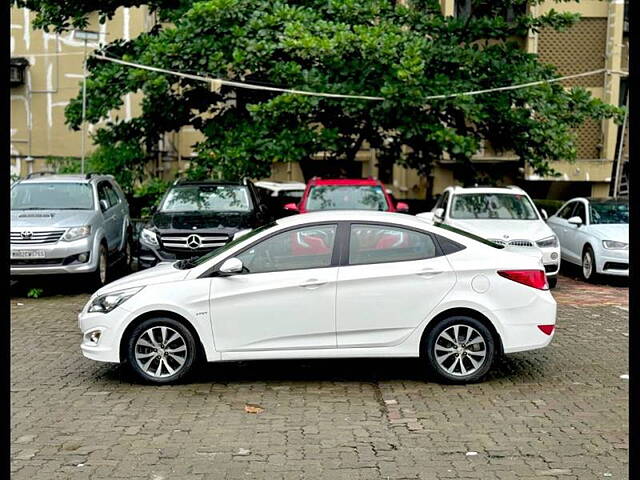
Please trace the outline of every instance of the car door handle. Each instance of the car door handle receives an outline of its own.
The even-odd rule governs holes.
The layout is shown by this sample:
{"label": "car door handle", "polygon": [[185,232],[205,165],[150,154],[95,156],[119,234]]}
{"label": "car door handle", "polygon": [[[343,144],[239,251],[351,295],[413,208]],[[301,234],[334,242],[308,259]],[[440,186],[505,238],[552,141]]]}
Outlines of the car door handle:
{"label": "car door handle", "polygon": [[436,270],[432,268],[424,268],[417,273],[418,276],[425,277],[425,278],[440,274],[445,272],[441,270]]}
{"label": "car door handle", "polygon": [[324,281],[316,279],[310,279],[298,285],[301,287],[309,289],[315,289],[327,283],[327,281]]}

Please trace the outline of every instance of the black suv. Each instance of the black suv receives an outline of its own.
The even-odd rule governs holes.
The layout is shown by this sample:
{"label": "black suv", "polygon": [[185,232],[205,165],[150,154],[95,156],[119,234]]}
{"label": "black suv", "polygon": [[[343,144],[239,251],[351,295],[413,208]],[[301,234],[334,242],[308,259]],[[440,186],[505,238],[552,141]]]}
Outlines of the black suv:
{"label": "black suv", "polygon": [[138,261],[140,268],[149,268],[161,261],[172,261],[200,256],[231,241],[237,232],[253,229],[271,221],[270,214],[266,205],[252,183],[246,179],[240,182],[224,181],[185,181],[179,180],[172,185],[164,196],[149,222],[144,226],[139,237]]}

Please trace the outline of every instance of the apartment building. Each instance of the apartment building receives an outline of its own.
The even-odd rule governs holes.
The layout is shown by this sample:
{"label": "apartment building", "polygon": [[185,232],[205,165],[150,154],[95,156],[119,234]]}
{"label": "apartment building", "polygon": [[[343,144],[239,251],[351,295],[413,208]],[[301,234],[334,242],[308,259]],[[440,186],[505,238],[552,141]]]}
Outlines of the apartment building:
{"label": "apartment building", "polygon": [[[64,123],[64,107],[82,91],[84,57],[101,44],[119,38],[131,38],[151,28],[157,20],[146,7],[119,9],[113,19],[102,25],[93,17],[86,32],[48,33],[32,29],[31,24],[34,14],[25,9],[11,8],[11,174],[23,176],[31,172],[46,169],[49,161],[62,158],[80,158],[93,152],[91,133],[101,125],[87,124],[83,131],[73,132]],[[564,32],[548,30],[530,34],[522,43],[527,52],[538,54],[541,60],[556,65],[560,74],[567,75],[605,68],[607,73],[566,81],[565,86],[580,85],[608,103],[624,106],[628,93],[626,77],[618,72],[628,70],[628,0],[584,0],[579,3],[558,3],[551,1],[529,7],[535,16],[551,9],[581,13],[581,22]],[[520,169],[517,157],[508,153],[497,153],[486,143],[473,159],[477,167],[501,176],[504,182],[520,184],[538,198],[563,198],[576,195],[606,196],[612,194],[616,171],[622,179],[622,193],[627,188],[625,180],[628,159],[627,134],[622,134],[622,128],[608,120],[601,122],[588,122],[578,130],[578,159],[572,163],[559,159],[552,164],[560,177],[540,178],[528,169]],[[331,174],[337,167],[353,176],[373,176],[381,179],[399,199],[420,199],[440,193],[446,186],[456,183],[454,175],[456,163],[445,157],[438,161],[431,178],[422,178],[414,171],[378,159],[375,150],[365,145],[358,153],[354,162],[336,164],[323,161],[324,155],[319,154],[307,162],[273,165],[271,180],[301,180],[318,173]],[[150,169],[169,178],[186,169],[194,153],[191,146],[202,137],[189,126],[179,132],[167,134],[159,144]],[[131,118],[139,113],[140,96],[132,94],[125,96],[123,107],[105,120]],[[467,15],[470,0],[440,0],[444,15]]]}

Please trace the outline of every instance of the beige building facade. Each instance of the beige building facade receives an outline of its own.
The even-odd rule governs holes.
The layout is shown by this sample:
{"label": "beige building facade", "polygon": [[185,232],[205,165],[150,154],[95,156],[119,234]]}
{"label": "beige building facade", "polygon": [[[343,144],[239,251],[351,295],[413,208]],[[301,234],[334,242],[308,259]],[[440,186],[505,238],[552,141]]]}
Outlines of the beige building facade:
{"label": "beige building facade", "polygon": [[[94,32],[86,42],[79,32],[49,33],[31,28],[34,13],[25,9],[11,8],[11,173],[17,176],[49,169],[51,160],[66,158],[81,159],[83,150],[86,157],[94,150],[90,135],[105,121],[135,117],[140,111],[138,94],[129,94],[123,100],[123,107],[96,125],[87,124],[84,131],[71,131],[65,123],[64,107],[82,91],[84,57],[100,45],[118,39],[133,38],[153,26],[157,20],[146,7],[136,8],[120,8],[112,19],[102,25],[93,17],[86,31]],[[523,40],[523,46],[529,52],[538,54],[542,61],[556,65],[560,74],[566,75],[605,68],[610,72],[565,82],[567,86],[581,85],[609,104],[622,105],[627,90],[625,77],[619,73],[628,68],[628,44],[625,19],[625,1],[584,0],[579,3],[556,3],[552,1],[530,7],[533,14],[541,14],[552,8],[581,13],[583,20],[563,33],[544,30]],[[578,132],[578,159],[573,163],[560,160],[552,165],[562,175],[554,178],[539,178],[527,169],[519,170],[517,156],[495,152],[486,144],[473,159],[477,165],[502,174],[504,183],[519,183],[538,198],[563,198],[573,195],[609,196],[616,159],[626,148],[618,149],[621,128],[610,121],[586,123]],[[375,150],[365,146],[356,157],[355,175],[379,177],[399,199],[424,199],[428,190],[436,195],[449,185],[455,184],[453,163],[446,158],[439,161],[430,179],[420,177],[415,171],[379,162]],[[192,147],[202,136],[191,127],[185,127],[179,132],[167,133],[159,146],[160,155],[150,169],[168,179],[188,168],[190,158],[195,155]],[[273,164],[271,179],[304,181],[309,169],[293,164]],[[440,0],[444,15],[460,15],[469,0]],[[313,162],[322,161],[323,155],[317,155]]]}

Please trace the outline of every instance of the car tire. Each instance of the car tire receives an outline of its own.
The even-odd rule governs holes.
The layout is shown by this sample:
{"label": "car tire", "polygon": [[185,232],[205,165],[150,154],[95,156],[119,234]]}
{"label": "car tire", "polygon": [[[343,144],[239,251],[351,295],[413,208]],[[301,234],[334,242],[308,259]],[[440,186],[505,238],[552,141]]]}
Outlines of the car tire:
{"label": "car tire", "polygon": [[490,369],[495,357],[496,345],[493,334],[483,323],[472,317],[466,316],[454,316],[440,321],[430,330],[426,338],[425,349],[425,356],[431,370],[438,379],[447,383],[463,384],[476,382],[482,379]]}
{"label": "car tire", "polygon": [[193,335],[183,324],[173,318],[150,318],[137,325],[126,340],[126,355],[129,366],[136,376],[146,383],[157,384],[166,384],[175,383],[189,374],[195,362],[197,355],[197,345]]}
{"label": "car tire", "polygon": [[101,243],[98,252],[98,261],[96,269],[93,273],[90,274],[90,285],[96,289],[100,288],[106,284],[108,280],[109,276],[108,265],[108,251],[106,245],[103,243]]}
{"label": "car tire", "polygon": [[133,259],[133,241],[131,231],[127,230],[124,248],[122,254],[122,260],[121,266],[123,273],[127,274],[131,272],[132,265]]}
{"label": "car tire", "polygon": [[597,278],[596,269],[596,261],[595,256],[593,250],[591,246],[587,246],[583,251],[581,267],[581,275],[584,280],[588,282],[592,282]]}
{"label": "car tire", "polygon": [[557,276],[552,276],[554,277],[548,277],[547,279],[549,286],[550,289],[552,289],[556,288],[557,284]]}

